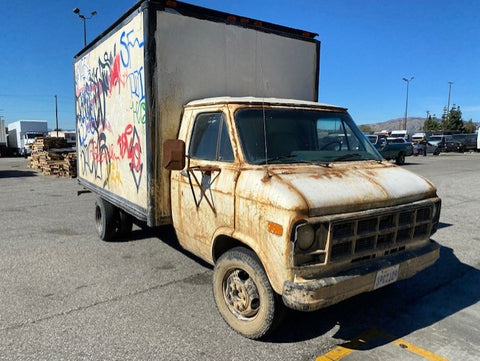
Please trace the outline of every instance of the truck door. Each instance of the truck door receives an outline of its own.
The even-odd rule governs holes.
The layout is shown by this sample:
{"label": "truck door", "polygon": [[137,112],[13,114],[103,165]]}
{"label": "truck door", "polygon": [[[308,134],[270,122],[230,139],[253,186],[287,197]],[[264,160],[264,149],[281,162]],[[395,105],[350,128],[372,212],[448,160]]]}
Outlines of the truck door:
{"label": "truck door", "polygon": [[194,123],[186,140],[187,158],[187,169],[172,175],[172,213],[178,238],[183,247],[200,255],[207,260],[211,260],[211,243],[217,234],[231,234],[234,229],[234,204],[235,184],[238,172],[238,168],[235,163],[234,154],[230,138],[225,114],[221,111],[206,111],[193,114]]}

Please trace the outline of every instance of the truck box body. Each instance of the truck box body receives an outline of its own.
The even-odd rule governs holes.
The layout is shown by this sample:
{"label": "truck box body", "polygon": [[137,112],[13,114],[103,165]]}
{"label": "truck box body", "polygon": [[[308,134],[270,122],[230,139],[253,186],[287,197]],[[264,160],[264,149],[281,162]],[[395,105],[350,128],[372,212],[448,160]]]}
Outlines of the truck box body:
{"label": "truck box body", "polygon": [[117,22],[74,58],[79,182],[152,226],[171,222],[169,179],[170,172],[161,166],[163,140],[177,137],[183,106],[191,100],[225,95],[291,98],[316,101],[318,96],[319,42],[313,39],[316,35],[251,19],[242,18],[182,3],[169,1],[142,1],[132,8]]}
{"label": "truck box body", "polygon": [[47,121],[37,120],[20,120],[15,122],[8,124],[8,147],[10,150],[19,154],[25,155],[30,153],[30,149],[29,147],[37,136],[45,136],[48,132],[48,125]]}

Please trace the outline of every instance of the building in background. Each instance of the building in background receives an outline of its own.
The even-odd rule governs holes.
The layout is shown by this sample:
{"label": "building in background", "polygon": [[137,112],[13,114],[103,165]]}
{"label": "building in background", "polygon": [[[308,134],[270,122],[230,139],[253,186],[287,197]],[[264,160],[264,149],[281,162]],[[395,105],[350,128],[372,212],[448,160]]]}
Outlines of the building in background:
{"label": "building in background", "polygon": [[48,133],[48,125],[47,121],[39,120],[20,120],[9,124],[8,125],[8,138],[7,143],[9,152],[14,155],[21,155],[26,156],[31,153],[31,145],[34,141],[36,137],[45,137]]}

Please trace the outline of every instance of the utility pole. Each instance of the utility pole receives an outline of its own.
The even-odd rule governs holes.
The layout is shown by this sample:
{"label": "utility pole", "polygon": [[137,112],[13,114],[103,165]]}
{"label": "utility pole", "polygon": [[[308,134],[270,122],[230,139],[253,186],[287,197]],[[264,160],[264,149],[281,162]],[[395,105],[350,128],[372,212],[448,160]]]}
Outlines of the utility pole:
{"label": "utility pole", "polygon": [[55,95],[55,107],[56,123],[56,134],[57,138],[59,137],[58,120],[58,108],[57,95]]}

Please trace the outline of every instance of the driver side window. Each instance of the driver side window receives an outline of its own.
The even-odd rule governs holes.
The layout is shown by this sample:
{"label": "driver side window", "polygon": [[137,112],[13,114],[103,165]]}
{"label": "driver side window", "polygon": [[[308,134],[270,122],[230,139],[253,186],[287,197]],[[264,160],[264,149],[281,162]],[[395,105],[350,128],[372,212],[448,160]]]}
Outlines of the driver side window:
{"label": "driver side window", "polygon": [[224,115],[220,112],[215,112],[213,113],[203,113],[198,115],[195,121],[190,144],[189,151],[190,156],[195,159],[229,162],[233,162],[234,158],[233,151],[229,137]]}

